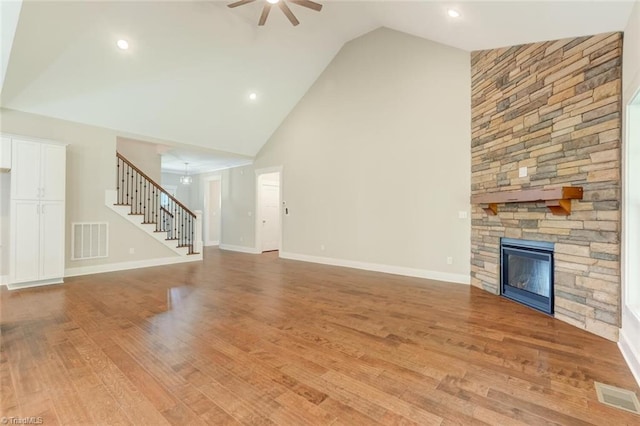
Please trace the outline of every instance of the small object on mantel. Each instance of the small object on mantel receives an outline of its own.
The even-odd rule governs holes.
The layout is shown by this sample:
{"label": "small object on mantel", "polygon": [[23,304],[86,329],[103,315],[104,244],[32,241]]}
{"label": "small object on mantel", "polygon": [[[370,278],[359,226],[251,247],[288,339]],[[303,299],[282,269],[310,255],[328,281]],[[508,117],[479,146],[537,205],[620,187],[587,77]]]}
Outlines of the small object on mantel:
{"label": "small object on mantel", "polygon": [[497,215],[498,209],[498,204],[505,203],[544,202],[551,212],[555,215],[569,215],[571,212],[571,199],[583,199],[583,187],[559,187],[555,188],[524,189],[520,190],[487,193],[471,195],[471,204],[488,204],[482,207],[488,215]]}

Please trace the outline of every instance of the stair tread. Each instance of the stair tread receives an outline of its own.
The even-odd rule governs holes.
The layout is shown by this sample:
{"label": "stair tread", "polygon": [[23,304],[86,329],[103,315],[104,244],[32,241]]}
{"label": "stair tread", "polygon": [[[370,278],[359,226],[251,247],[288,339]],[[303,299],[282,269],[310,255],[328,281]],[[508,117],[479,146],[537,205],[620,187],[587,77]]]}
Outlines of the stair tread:
{"label": "stair tread", "polygon": [[[159,211],[154,210],[153,206],[147,206],[143,210],[141,202],[147,203],[143,198],[140,203],[134,200],[127,202],[118,202],[111,204],[113,200],[107,201],[107,206],[113,206],[113,210],[123,217],[130,216],[143,216],[141,221],[138,219],[128,219],[149,235],[160,232],[165,234],[163,237],[159,236],[154,238],[161,241],[168,241],[163,244],[167,246],[183,256],[195,254],[200,254],[193,251],[194,244],[184,244],[185,240],[185,236],[170,238],[162,238],[177,234],[178,229],[158,229],[166,226],[174,221],[173,214],[162,206]],[[117,208],[119,207],[127,207],[127,210]],[[122,197],[118,194],[116,201]],[[184,207],[179,203],[179,207]],[[158,216],[164,214],[164,217]],[[151,226],[143,226],[145,225],[153,225]],[[190,211],[186,210],[187,214]]]}

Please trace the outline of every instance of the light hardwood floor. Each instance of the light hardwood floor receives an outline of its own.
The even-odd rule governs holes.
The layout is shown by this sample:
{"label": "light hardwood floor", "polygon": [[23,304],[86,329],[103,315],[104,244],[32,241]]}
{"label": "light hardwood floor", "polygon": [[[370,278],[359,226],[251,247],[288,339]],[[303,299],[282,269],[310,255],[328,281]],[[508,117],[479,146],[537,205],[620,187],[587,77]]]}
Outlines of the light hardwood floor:
{"label": "light hardwood floor", "polygon": [[138,425],[187,424],[407,424],[494,424],[639,425],[640,417],[598,404],[593,385],[594,380],[639,391],[616,346],[612,343],[512,302],[467,286],[282,260],[276,254],[250,255],[207,249],[204,262],[71,278],[64,285],[1,293],[2,346],[0,368],[2,416],[42,417],[44,424],[134,424]]}

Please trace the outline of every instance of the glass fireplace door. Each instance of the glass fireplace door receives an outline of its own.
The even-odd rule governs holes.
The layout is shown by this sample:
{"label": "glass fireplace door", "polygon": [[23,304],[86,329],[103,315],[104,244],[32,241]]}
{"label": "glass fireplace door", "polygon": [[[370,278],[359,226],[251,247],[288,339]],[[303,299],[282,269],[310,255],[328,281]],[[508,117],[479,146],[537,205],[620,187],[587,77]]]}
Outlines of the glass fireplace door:
{"label": "glass fireplace door", "polygon": [[553,244],[546,243],[504,239],[501,243],[501,292],[503,296],[549,314],[553,314]]}

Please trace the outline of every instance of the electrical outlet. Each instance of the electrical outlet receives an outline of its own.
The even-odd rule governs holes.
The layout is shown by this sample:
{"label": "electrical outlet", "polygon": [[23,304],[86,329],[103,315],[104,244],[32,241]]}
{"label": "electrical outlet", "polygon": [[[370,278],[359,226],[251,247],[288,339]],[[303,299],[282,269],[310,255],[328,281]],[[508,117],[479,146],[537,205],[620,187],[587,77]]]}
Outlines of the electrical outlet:
{"label": "electrical outlet", "polygon": [[446,261],[448,265],[452,265],[453,261],[453,258],[452,257],[448,257],[447,256]]}
{"label": "electrical outlet", "polygon": [[129,248],[129,254],[135,254],[135,249],[133,248]]}
{"label": "electrical outlet", "polygon": [[458,214],[459,219],[466,219],[468,217],[467,212],[468,211],[459,211]]}
{"label": "electrical outlet", "polygon": [[324,245],[320,245],[320,250],[323,251],[325,250],[325,245],[323,244]]}

